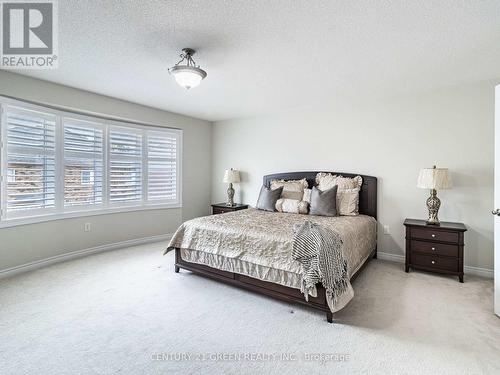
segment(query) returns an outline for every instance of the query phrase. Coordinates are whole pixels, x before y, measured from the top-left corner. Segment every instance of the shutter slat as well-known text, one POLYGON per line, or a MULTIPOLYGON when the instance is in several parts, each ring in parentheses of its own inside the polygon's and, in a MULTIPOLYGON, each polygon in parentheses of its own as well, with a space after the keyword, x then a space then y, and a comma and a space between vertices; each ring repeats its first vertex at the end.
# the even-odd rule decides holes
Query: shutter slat
POLYGON ((85 117, 47 113, 42 110, 2 103, 5 123, 2 123, 6 157, 1 174, 5 176, 2 204, 5 209, 0 220, 65 212, 65 208, 84 210, 90 205, 104 205, 108 201, 117 207, 131 205, 178 203, 180 198, 179 186, 180 182, 179 156, 181 133, 175 130, 146 128, 140 126, 110 125, 85 117))
POLYGON ((142 157, 142 135, 132 129, 129 129, 117 127, 111 127, 110 132, 110 155, 125 155, 135 157, 142 157))
POLYGON ((142 201, 142 135, 132 129, 128 129, 119 127, 110 127, 110 138, 109 190, 110 200, 112 203, 142 201))
POLYGON ((55 115, 34 111, 27 111, 11 106, 5 106, 6 119, 7 151, 7 167, 6 202, 6 217, 20 211, 32 209, 43 210, 55 207, 55 115))
POLYGON ((148 201, 168 200, 175 201, 177 197, 177 148, 178 139, 177 135, 168 132, 152 131, 148 131, 148 201))
POLYGON ((64 126, 64 147, 65 161, 64 182, 64 205, 73 207, 81 205, 90 205, 101 204, 103 200, 103 194, 104 142, 102 126, 97 123, 85 122, 68 118, 64 118, 63 122, 64 126))

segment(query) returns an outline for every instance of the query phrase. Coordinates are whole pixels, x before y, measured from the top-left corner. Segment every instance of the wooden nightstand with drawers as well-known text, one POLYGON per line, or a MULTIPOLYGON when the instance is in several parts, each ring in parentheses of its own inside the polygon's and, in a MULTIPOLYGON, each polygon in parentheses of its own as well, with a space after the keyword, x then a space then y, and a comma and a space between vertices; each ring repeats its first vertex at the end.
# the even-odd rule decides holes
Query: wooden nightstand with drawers
POLYGON ((463 223, 442 222, 438 225, 427 225, 425 220, 406 219, 404 223, 406 230, 406 248, 405 271, 408 273, 410 268, 445 274, 458 275, 459 281, 463 283, 463 264, 464 234, 467 230, 463 223))
POLYGON ((248 207, 248 205, 244 204, 236 204, 232 206, 228 206, 224 203, 220 203, 216 204, 212 204, 212 214, 219 214, 236 211, 249 208, 248 207))

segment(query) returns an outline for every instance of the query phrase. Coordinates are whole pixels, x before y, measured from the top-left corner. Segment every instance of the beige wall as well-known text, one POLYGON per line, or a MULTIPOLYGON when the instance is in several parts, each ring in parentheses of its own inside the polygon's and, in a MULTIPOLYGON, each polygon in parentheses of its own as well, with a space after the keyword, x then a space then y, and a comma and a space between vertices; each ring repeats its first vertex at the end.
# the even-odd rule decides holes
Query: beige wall
POLYGON ((164 234, 172 233, 182 221, 209 213, 211 174, 211 131, 212 125, 208 122, 155 109, 51 83, 0 71, 0 94, 43 103, 61 106, 158 125, 175 127, 183 129, 183 207, 179 209, 150 210, 61 220, 0 229, 0 270, 9 268, 69 252, 122 241, 164 234), (92 223, 92 231, 87 233, 82 230, 87 222, 92 223))
POLYGON ((455 187, 451 190, 437 193, 442 200, 441 220, 465 222, 469 230, 466 235, 465 265, 493 269, 493 220, 490 212, 493 206, 493 187, 494 83, 485 83, 448 88, 426 94, 379 99, 370 103, 328 103, 312 108, 297 109, 273 115, 218 122, 213 125, 213 158, 212 201, 225 201, 225 186, 221 182, 224 169, 231 167, 242 170, 243 181, 239 186, 234 200, 255 205, 262 182, 262 176, 269 173, 308 170, 323 170, 353 172, 379 177, 379 251, 400 255, 404 255, 404 232, 402 224, 405 217, 426 219, 425 201, 429 192, 415 187, 419 168, 436 165, 450 168, 455 187), (382 225, 390 225, 390 235, 383 235, 382 225))

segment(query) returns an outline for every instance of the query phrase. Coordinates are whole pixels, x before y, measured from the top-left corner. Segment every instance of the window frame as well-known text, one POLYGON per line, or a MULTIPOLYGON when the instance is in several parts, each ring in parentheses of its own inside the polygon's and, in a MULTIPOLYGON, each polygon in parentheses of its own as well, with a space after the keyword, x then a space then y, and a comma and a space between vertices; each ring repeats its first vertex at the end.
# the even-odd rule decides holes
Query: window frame
POLYGON ((158 209, 182 208, 182 164, 183 130, 176 128, 146 124, 140 124, 124 119, 111 119, 105 116, 84 114, 68 110, 49 107, 0 96, 0 208, 0 228, 71 218, 158 209), (29 212, 23 216, 5 217, 7 202, 6 195, 8 179, 7 130, 6 121, 8 112, 4 109, 10 106, 26 110, 37 111, 56 116, 55 147, 56 188, 55 199, 57 204, 55 209, 45 213, 29 212), (64 118, 72 119, 103 125, 103 191, 102 204, 64 207, 64 168, 65 164, 64 147, 64 118), (142 188, 141 200, 137 202, 121 203, 109 203, 109 184, 110 140, 109 133, 111 127, 121 127, 134 129, 142 134, 142 172, 141 176, 142 188), (147 141, 150 130, 174 134, 177 140, 176 171, 176 200, 162 201, 149 201, 147 196, 148 176, 147 172, 148 158, 147 141))

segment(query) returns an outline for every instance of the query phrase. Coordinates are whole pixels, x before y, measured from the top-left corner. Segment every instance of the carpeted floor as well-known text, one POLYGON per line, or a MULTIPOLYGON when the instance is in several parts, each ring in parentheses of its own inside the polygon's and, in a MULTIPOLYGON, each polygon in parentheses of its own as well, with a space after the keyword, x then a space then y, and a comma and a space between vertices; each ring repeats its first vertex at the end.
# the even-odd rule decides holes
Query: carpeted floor
POLYGON ((356 296, 347 308, 336 314, 337 324, 328 324, 323 313, 274 300, 184 272, 173 273, 173 254, 161 256, 165 244, 153 244, 99 254, 45 268, 0 281, 0 374, 171 374, 175 373, 230 374, 287 374, 298 373, 373 374, 500 374, 500 320, 492 312, 492 281, 469 276, 463 285, 455 279, 418 272, 403 273, 402 265, 376 260, 371 262, 354 284, 356 296))

